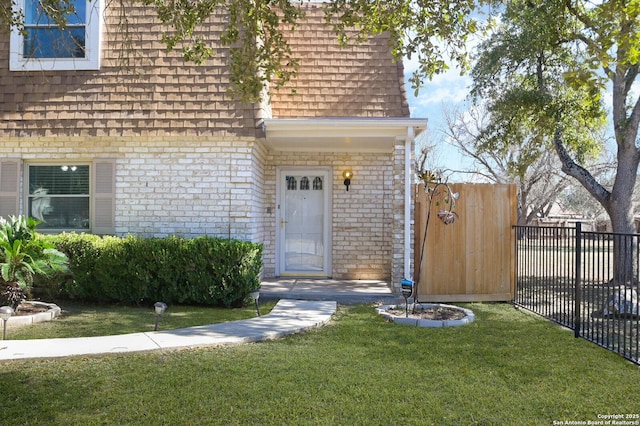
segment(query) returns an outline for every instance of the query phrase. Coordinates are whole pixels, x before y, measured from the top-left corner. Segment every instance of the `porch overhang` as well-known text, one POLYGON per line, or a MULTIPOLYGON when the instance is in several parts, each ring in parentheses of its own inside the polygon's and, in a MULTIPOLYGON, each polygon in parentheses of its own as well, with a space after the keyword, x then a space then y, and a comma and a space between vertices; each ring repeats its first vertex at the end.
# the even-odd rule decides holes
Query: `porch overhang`
POLYGON ((276 151, 297 152, 391 152, 397 141, 406 139, 410 128, 415 137, 427 128, 427 120, 422 118, 310 118, 284 119, 270 118, 264 120, 266 143, 269 148, 276 151))

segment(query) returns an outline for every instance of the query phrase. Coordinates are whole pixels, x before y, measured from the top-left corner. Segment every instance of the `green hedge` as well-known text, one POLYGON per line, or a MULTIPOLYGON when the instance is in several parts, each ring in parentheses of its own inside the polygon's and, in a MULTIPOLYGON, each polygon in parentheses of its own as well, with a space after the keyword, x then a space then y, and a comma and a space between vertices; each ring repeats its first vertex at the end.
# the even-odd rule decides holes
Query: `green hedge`
POLYGON ((262 265, 262 245, 246 242, 207 237, 200 237, 192 239, 178 238, 101 237, 87 234, 61 234, 49 237, 59 250, 68 255, 71 276, 62 282, 60 289, 61 293, 71 298, 87 301, 132 304, 150 303, 161 301, 170 304, 202 304, 215 306, 238 307, 244 303, 250 291, 260 286, 259 276, 262 265))

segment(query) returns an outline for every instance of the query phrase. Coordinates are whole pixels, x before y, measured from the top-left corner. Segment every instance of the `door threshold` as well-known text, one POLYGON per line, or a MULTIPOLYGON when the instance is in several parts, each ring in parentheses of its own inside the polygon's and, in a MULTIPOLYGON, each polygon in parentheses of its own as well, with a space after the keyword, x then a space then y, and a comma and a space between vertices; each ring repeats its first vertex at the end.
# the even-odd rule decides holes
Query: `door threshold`
POLYGON ((288 273, 283 273, 279 275, 279 277, 288 278, 308 278, 325 279, 329 279, 331 278, 326 275, 310 274, 288 273))

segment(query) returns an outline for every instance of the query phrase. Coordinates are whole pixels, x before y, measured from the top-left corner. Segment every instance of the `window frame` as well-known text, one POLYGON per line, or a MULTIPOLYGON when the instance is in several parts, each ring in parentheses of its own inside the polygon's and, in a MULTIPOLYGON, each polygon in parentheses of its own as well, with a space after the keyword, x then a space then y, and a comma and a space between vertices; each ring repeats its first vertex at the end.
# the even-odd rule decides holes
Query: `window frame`
MULTIPOLYGON (((102 38, 103 14, 103 0, 86 0, 85 49, 85 57, 45 58, 30 58, 24 56, 24 36, 17 27, 12 27, 10 38, 10 50, 9 67, 10 71, 51 71, 74 70, 100 70, 100 49, 102 38)), ((16 7, 18 12, 24 11, 26 0, 16 0, 16 7)))
POLYGON ((30 161, 25 163, 23 178, 24 183, 23 188, 23 209, 25 216, 32 217, 31 212, 29 208, 30 204, 30 199, 34 198, 30 191, 31 182, 30 181, 30 167, 61 167, 66 165, 83 166, 89 166, 88 177, 88 194, 64 194, 50 195, 50 197, 59 198, 63 197, 80 198, 88 198, 89 215, 88 213, 89 226, 85 228, 64 227, 48 228, 42 228, 38 227, 38 232, 45 234, 56 234, 62 232, 82 232, 91 233, 94 227, 93 206, 94 208, 94 171, 95 165, 90 161, 66 161, 46 162, 30 161))

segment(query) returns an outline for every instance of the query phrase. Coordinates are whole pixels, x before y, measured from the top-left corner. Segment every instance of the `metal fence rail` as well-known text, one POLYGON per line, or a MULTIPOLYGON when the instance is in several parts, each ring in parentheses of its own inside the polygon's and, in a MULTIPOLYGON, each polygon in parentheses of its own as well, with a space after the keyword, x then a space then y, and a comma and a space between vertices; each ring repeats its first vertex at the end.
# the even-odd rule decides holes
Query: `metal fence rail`
POLYGON ((615 352, 640 365, 640 315, 638 303, 640 288, 638 273, 640 266, 640 235, 607 233, 583 232, 579 222, 575 228, 541 227, 515 227, 516 274, 514 304, 574 330, 576 337, 582 337, 615 352), (614 264, 614 251, 621 261, 614 264), (624 306, 627 299, 631 301, 624 306))

